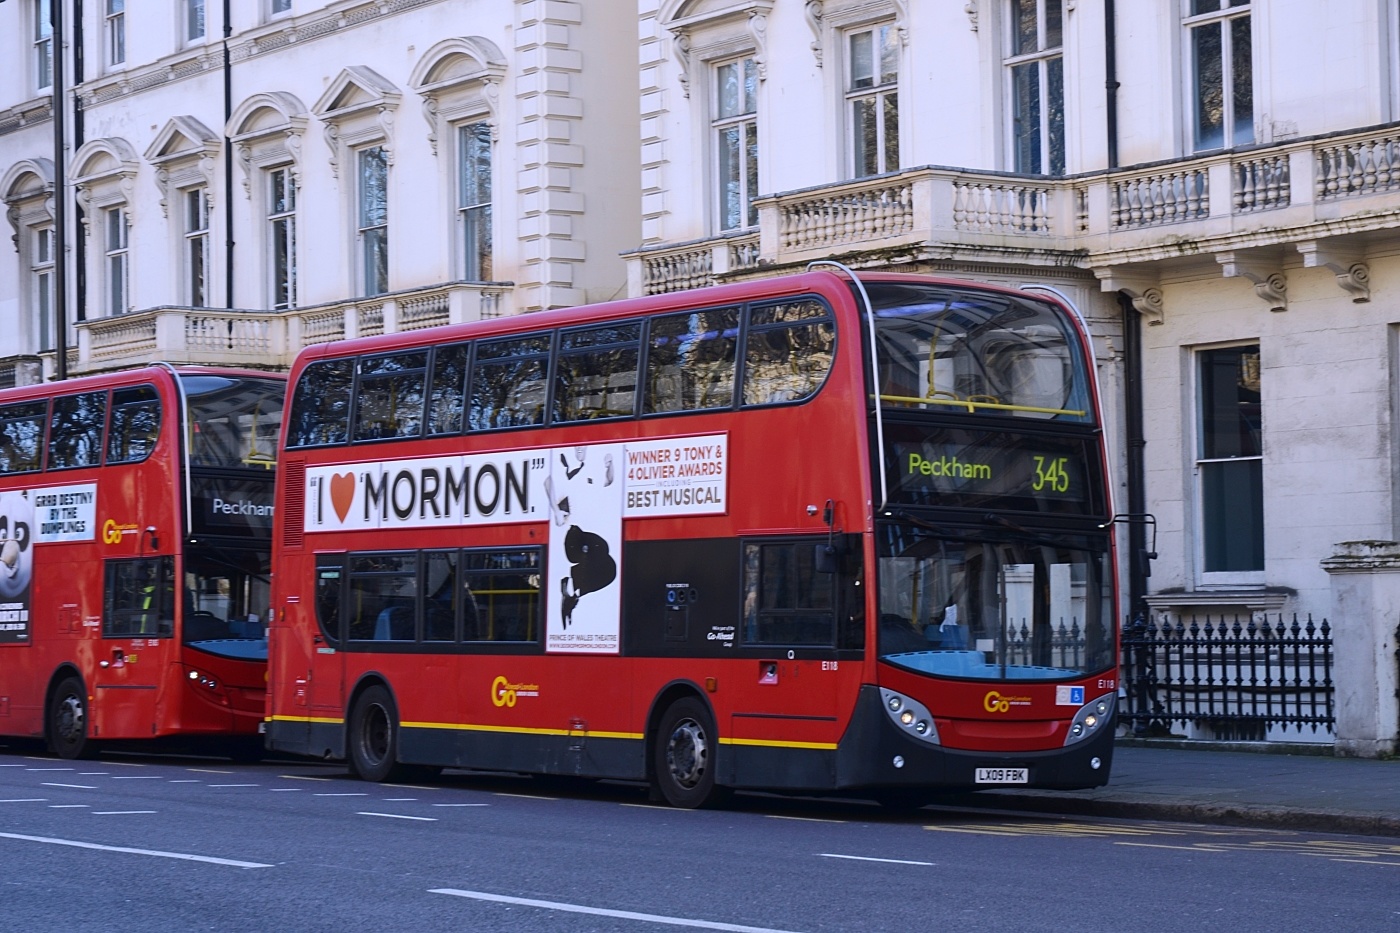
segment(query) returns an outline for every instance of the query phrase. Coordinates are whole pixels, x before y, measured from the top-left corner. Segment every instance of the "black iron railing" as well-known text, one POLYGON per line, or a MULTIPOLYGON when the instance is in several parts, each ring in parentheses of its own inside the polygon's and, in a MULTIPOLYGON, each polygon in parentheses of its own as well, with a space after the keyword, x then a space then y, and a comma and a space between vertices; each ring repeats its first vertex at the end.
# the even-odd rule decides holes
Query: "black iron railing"
POLYGON ((1275 619, 1223 619, 1137 618, 1124 629, 1122 641, 1125 702, 1119 718, 1136 735, 1168 735, 1177 727, 1190 725, 1213 739, 1263 740, 1271 726, 1332 732, 1336 718, 1331 629, 1326 619, 1315 625, 1310 615, 1303 623, 1295 616, 1287 623, 1281 615, 1275 619))

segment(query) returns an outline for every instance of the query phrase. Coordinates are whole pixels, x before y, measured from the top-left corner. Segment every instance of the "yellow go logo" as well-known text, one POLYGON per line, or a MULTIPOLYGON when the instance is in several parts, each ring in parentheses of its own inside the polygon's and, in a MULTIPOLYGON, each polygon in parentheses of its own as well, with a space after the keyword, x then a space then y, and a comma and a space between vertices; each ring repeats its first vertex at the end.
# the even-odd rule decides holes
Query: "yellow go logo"
POLYGON ((1009 700, 1001 696, 1000 692, 992 691, 987 693, 984 699, 984 707, 987 712, 1005 713, 1009 711, 1011 705, 1009 700))
POLYGON ((515 707, 517 700, 517 694, 504 676, 499 676, 492 682, 491 697, 492 703, 497 707, 515 707))

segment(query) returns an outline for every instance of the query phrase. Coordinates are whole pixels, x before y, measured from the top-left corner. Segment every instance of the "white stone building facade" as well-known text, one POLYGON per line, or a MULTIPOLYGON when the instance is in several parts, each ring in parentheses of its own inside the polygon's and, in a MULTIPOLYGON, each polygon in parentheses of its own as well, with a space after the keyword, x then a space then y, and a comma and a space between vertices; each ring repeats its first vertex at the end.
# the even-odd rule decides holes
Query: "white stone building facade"
POLYGON ((1156 526, 1124 526, 1125 608, 1192 614, 1332 616, 1334 594, 1322 563, 1343 541, 1400 539, 1400 395, 1400 4, 1395 0, 947 0, 235 0, 66 1, 82 23, 83 71, 68 108, 67 192, 83 215, 61 239, 53 229, 54 133, 43 71, 54 50, 40 23, 55 0, 2 0, 0 21, 0 183, 15 241, 0 257, 0 354, 20 380, 54 373, 53 254, 60 239, 68 245, 68 354, 75 372, 165 358, 283 366, 304 343, 799 270, 814 258, 1057 289, 1082 309, 1095 336, 1120 510, 1152 513, 1156 526), (1130 572, 1133 548, 1156 549, 1150 577, 1130 572))

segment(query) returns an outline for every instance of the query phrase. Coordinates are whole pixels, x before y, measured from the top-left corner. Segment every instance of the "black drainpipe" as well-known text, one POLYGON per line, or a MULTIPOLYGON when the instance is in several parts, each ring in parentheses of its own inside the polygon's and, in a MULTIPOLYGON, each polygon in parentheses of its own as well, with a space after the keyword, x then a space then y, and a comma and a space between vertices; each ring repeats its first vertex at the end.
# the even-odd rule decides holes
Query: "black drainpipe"
POLYGON ((52 65, 53 69, 51 115, 53 131, 55 251, 54 255, 55 339, 56 343, 55 374, 58 380, 67 378, 67 215, 66 104, 65 81, 66 57, 64 53, 63 4, 60 0, 51 4, 52 65))
MULTIPOLYGON (((85 80, 85 45, 83 23, 84 15, 83 0, 74 0, 73 18, 74 86, 73 101, 73 137, 71 148, 75 151, 85 143, 85 115, 81 97, 76 91, 85 80)), ((86 308, 88 279, 86 262, 87 237, 79 234, 74 241, 75 265, 74 283, 75 287, 75 319, 79 321, 86 320, 86 308)), ((84 227, 86 219, 85 211, 80 203, 75 206, 77 227, 80 232, 84 227)))
POLYGON ((226 308, 234 309, 234 250, 235 244, 233 232, 234 206, 233 156, 227 128, 232 114, 232 87, 229 42, 232 33, 231 22, 231 0, 223 0, 223 44, 222 55, 224 102, 224 127, 223 148, 224 176, 225 274, 226 281, 225 294, 226 308))
POLYGON ((1104 0, 1105 30, 1106 106, 1107 158, 1107 167, 1112 170, 1118 167, 1117 93, 1120 86, 1116 76, 1116 25, 1115 0, 1104 0))
POLYGON ((1128 589, 1127 610, 1130 620, 1146 614, 1145 596, 1150 569, 1146 537, 1147 525, 1139 519, 1145 512, 1145 456, 1144 417, 1141 368, 1142 354, 1141 315, 1134 309, 1131 298, 1120 292, 1118 296, 1122 315, 1124 390, 1124 415, 1127 493, 1127 513, 1135 519, 1127 522, 1128 546, 1128 589))

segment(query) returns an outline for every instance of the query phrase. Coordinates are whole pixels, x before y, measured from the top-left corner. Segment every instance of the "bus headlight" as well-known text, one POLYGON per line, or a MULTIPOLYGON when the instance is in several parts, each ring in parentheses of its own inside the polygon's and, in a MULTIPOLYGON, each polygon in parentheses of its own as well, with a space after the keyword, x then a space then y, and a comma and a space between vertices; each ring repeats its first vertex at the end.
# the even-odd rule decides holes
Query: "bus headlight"
POLYGON ((1068 746, 1090 738, 1109 726, 1112 721, 1112 713, 1116 700, 1116 694, 1110 693, 1093 700, 1079 709, 1071 722, 1064 745, 1068 746))
POLYGON ((881 693, 886 712, 890 719, 902 732, 917 740, 935 745, 940 744, 938 735, 930 711, 919 702, 885 688, 881 688, 881 693))

